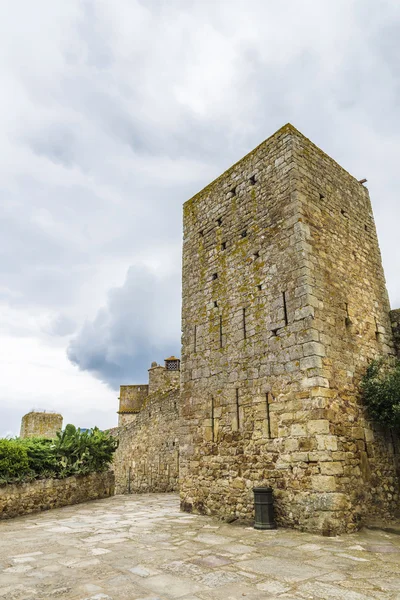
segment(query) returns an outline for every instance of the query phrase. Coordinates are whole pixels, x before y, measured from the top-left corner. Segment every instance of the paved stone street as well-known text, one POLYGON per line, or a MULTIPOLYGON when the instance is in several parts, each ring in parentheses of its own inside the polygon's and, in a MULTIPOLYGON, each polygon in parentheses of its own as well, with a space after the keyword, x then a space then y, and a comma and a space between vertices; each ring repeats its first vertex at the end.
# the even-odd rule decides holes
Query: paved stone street
POLYGON ((154 495, 121 496, 0 522, 0 597, 9 600, 63 599, 90 600, 200 600, 247 600, 275 598, 284 599, 339 599, 354 600, 377 599, 400 599, 400 535, 377 530, 366 530, 358 534, 327 538, 281 529, 270 533, 232 524, 226 524, 211 518, 180 513, 178 498, 174 494, 154 495))

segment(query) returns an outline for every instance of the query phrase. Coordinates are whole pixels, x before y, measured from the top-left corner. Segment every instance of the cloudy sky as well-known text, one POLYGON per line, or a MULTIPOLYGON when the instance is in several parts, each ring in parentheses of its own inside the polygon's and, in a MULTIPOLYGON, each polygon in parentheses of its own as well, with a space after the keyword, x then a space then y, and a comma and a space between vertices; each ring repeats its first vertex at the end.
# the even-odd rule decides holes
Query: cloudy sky
POLYGON ((0 136, 0 435, 18 434, 20 417, 32 408, 57 410, 78 426, 115 426, 119 384, 145 382, 150 362, 180 351, 180 264, 182 203, 286 122, 291 122, 358 178, 366 177, 373 202, 392 307, 400 307, 399 182, 400 134, 400 2, 394 0, 110 0, 4 0, 0 4, 1 55, 0 136))

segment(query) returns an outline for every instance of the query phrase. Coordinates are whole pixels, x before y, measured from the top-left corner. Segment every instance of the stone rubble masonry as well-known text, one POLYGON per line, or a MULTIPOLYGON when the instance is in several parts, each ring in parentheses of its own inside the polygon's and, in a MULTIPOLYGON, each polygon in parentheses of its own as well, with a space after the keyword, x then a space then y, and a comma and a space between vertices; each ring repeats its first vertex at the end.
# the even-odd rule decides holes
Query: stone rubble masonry
POLYGON ((160 365, 156 365, 149 369, 149 394, 152 394, 157 391, 161 389, 167 389, 173 387, 179 386, 180 382, 180 371, 171 371, 160 365))
POLYGON ((169 371, 164 367, 157 366, 152 367, 149 371, 149 386, 140 386, 148 388, 150 392, 144 399, 139 411, 134 414, 134 420, 119 427, 119 445, 115 454, 114 463, 116 482, 116 493, 167 492, 178 490, 179 467, 179 398, 180 392, 179 381, 180 371, 169 371))
POLYGON ((120 385, 120 401, 118 415, 118 426, 123 427, 131 422, 135 421, 137 415, 141 410, 145 401, 148 396, 153 394, 159 390, 164 390, 179 386, 180 380, 180 371, 172 371, 163 366, 153 363, 151 368, 148 370, 149 376, 149 383, 137 385, 120 385))
POLYGON ((21 424, 20 437, 23 438, 37 437, 52 438, 56 438, 56 433, 62 429, 63 418, 61 414, 46 412, 31 411, 22 417, 21 424))
POLYGON ((28 483, 0 486, 0 519, 5 519, 41 511, 84 502, 91 500, 109 497, 114 495, 114 474, 111 470, 103 473, 96 473, 80 476, 75 476, 64 479, 52 479, 38 480, 28 483))
POLYGON ((183 510, 252 519, 254 502, 252 487, 266 485, 273 486, 279 525, 328 534, 356 530, 369 514, 389 519, 399 507, 399 441, 366 420, 359 393, 359 382, 370 359, 383 354, 394 354, 390 309, 368 190, 288 123, 184 205, 182 344, 180 422, 180 491, 183 510))
POLYGON ((392 310, 390 313, 394 342, 397 356, 400 358, 400 309, 396 309, 398 310, 392 310))
POLYGON ((135 420, 137 414, 140 410, 149 393, 149 386, 145 383, 140 385, 121 385, 120 388, 119 407, 118 416, 118 426, 122 427, 135 420))

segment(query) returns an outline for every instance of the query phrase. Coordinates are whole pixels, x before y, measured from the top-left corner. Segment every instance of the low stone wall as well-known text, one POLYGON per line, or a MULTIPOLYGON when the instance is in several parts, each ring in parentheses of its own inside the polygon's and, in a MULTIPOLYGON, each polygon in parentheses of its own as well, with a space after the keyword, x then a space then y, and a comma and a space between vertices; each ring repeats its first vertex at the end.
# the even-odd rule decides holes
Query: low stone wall
POLYGON ((96 473, 63 479, 52 479, 38 480, 28 483, 7 485, 0 488, 0 520, 64 506, 77 504, 85 501, 114 496, 114 473, 110 471, 104 473, 96 473))
POLYGON ((116 483, 116 493, 168 492, 178 490, 179 484, 179 440, 178 436, 179 404, 179 388, 175 388, 165 391, 161 390, 148 396, 141 410, 136 416, 135 420, 124 427, 119 427, 119 445, 114 457, 114 464, 116 483))

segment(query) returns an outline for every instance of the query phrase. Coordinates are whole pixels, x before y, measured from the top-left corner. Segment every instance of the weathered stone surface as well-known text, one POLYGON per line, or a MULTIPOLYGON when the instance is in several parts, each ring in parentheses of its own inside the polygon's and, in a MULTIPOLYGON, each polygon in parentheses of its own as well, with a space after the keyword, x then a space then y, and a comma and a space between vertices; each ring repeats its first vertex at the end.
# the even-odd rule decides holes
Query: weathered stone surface
MULTIPOLYGON (((393 449, 400 443, 367 422, 359 395, 359 383, 369 360, 381 354, 394 354, 390 310, 368 190, 289 124, 277 132, 184 205, 180 485, 183 510, 252 519, 253 515, 253 486, 270 485, 274 488, 278 523, 325 533, 351 531, 360 526, 367 513, 389 518, 399 506, 398 454, 393 449), (347 497, 347 502, 326 502, 329 494, 334 498, 347 497), (318 503, 319 494, 325 503, 318 503)), ((395 332, 398 321, 395 310, 391 317, 395 332)))
POLYGON ((179 429, 178 425, 179 417, 178 407, 179 401, 179 386, 166 391, 160 390, 155 392, 147 397, 141 410, 136 415, 135 420, 124 427, 120 427, 118 435, 119 445, 114 457, 114 464, 117 493, 140 492, 161 492, 174 491, 178 489, 179 464, 179 429))
POLYGON ((32 411, 23 416, 21 423, 20 438, 26 438, 35 437, 54 438, 56 437, 56 433, 62 429, 63 418, 61 414, 49 412, 32 411))
POLYGON ((114 495, 114 473, 110 471, 104 473, 97 473, 76 477, 71 477, 64 479, 51 479, 39 480, 27 483, 0 486, 0 520, 64 506, 76 504, 96 499, 108 497, 114 495))

